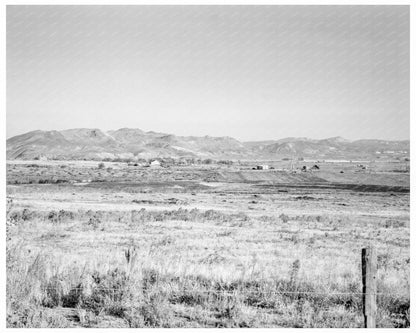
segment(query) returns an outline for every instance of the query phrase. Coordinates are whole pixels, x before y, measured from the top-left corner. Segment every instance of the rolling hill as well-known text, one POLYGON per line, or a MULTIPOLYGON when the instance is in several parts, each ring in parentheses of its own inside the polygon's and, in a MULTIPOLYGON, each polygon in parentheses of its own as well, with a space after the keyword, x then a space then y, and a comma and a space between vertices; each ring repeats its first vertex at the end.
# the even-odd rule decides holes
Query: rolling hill
POLYGON ((349 141, 340 137, 317 140, 305 138, 288 138, 277 140, 250 142, 241 142, 231 137, 191 136, 180 136, 137 129, 124 128, 105 132, 98 129, 91 129, 81 128, 58 131, 33 131, 7 139, 7 159, 24 159, 28 160, 43 157, 50 159, 74 159, 93 160, 122 158, 126 159, 166 157, 178 158, 182 157, 224 159, 270 159, 291 158, 346 159, 361 158, 372 159, 383 156, 392 157, 402 157, 409 156, 410 144, 409 140, 403 141, 365 140, 349 141))

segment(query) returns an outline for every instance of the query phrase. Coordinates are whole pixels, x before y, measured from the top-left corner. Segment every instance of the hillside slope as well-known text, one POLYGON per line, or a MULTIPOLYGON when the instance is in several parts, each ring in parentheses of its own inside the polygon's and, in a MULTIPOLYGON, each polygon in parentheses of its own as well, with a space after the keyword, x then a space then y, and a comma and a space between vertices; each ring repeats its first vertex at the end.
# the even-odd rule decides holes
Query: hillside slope
POLYGON ((139 129, 124 128, 106 132, 96 129, 82 128, 58 131, 33 131, 7 139, 7 159, 24 159, 28 160, 43 157, 51 159, 81 159, 88 160, 124 158, 149 158, 164 157, 179 158, 183 157, 207 159, 254 159, 306 158, 325 159, 335 158, 348 159, 359 158, 372 159, 383 156, 404 158, 409 155, 410 141, 367 140, 349 141, 339 137, 320 140, 315 140, 304 138, 287 138, 279 140, 273 140, 253 142, 242 142, 230 137, 214 137, 178 136, 171 134, 152 132, 146 132, 139 129))

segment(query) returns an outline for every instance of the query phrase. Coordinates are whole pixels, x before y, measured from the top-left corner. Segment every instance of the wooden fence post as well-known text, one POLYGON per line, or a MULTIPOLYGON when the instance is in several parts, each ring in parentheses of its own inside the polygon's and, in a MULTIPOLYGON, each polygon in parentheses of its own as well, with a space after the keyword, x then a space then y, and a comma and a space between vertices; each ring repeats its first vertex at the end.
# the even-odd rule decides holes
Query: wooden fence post
POLYGON ((364 322, 365 328, 376 328, 376 317, 377 309, 376 298, 377 288, 376 284, 377 274, 377 257, 376 250, 372 247, 362 248, 362 271, 363 293, 363 304, 364 322))

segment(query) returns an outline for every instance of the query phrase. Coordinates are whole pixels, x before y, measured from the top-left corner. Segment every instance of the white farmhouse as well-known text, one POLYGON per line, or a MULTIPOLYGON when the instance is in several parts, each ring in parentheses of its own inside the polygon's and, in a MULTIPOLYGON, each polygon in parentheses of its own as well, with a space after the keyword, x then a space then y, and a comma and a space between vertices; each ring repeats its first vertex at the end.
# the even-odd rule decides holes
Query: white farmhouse
POLYGON ((150 167, 160 167, 161 165, 161 164, 158 160, 154 160, 150 163, 150 167))

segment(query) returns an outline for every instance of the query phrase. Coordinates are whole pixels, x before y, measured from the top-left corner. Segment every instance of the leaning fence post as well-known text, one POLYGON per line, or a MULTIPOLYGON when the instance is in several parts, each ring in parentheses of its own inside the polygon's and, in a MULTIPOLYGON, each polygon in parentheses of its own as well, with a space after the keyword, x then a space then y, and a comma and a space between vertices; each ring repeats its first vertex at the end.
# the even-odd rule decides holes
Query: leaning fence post
POLYGON ((377 272, 377 257, 376 250, 372 247, 362 248, 362 271, 363 293, 363 302, 364 324, 365 328, 376 328, 376 317, 377 309, 376 298, 377 288, 376 284, 377 272))

